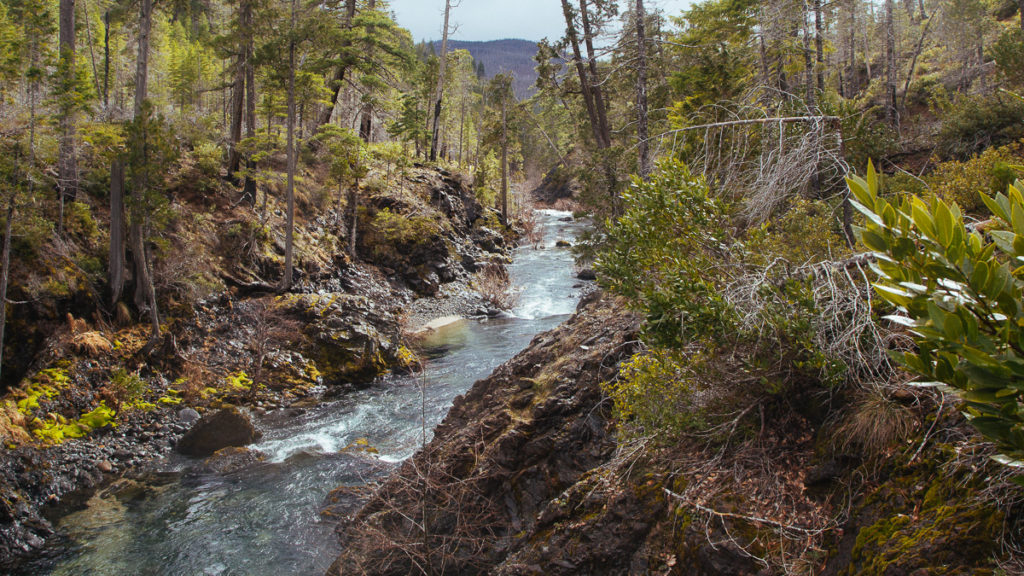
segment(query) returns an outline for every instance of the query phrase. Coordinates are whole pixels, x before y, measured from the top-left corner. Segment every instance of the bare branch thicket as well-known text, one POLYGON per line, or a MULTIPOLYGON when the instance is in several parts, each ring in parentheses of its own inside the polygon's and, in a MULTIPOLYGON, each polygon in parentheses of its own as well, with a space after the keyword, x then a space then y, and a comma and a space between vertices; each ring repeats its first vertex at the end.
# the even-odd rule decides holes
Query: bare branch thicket
POLYGON ((513 285, 508 271, 503 265, 491 263, 483 267, 476 275, 476 282, 478 291, 484 301, 493 307, 502 310, 509 310, 515 307, 521 293, 513 285))
MULTIPOLYGON (((688 145, 688 161, 693 170, 702 174, 718 189, 733 197, 742 198, 744 206, 740 213, 748 225, 758 225, 770 218, 789 199, 796 196, 830 197, 843 192, 843 179, 849 170, 842 155, 842 140, 838 128, 839 118, 819 115, 772 117, 761 105, 721 104, 706 107, 698 113, 709 121, 662 134, 663 140, 671 136, 673 153, 688 145)), ((768 89, 758 86, 745 100, 755 102, 757 93, 768 89)))

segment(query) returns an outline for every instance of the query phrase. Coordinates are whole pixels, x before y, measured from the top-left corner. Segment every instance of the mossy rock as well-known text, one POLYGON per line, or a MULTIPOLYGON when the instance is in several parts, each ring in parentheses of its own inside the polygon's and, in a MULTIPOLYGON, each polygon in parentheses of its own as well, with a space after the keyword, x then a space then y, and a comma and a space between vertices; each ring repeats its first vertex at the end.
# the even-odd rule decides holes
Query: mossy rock
POLYGON ((1003 513, 975 496, 975 488, 962 486, 938 470, 933 474, 925 472, 917 475, 894 478, 868 498, 867 507, 882 512, 872 524, 863 527, 858 531, 846 575, 885 576, 903 574, 926 575, 980 575, 993 573, 993 558, 999 555, 999 541, 1004 519, 1003 513))

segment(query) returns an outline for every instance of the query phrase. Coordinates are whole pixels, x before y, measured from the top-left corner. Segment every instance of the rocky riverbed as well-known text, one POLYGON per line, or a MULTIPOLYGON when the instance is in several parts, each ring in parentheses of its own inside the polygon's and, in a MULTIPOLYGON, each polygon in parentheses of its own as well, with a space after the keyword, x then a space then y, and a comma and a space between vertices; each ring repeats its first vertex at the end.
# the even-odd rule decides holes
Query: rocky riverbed
MULTIPOLYGON (((166 457, 197 419, 226 407, 238 406, 255 417, 289 408, 299 411, 365 386, 384 373, 407 370, 410 360, 404 346, 404 332, 437 316, 495 313, 475 290, 474 275, 482 265, 507 263, 514 243, 510 235, 491 227, 498 221, 493 212, 482 208, 458 178, 441 170, 417 168, 408 179, 409 190, 369 196, 368 215, 388 209, 430 233, 423 240, 409 239, 396 250, 375 248, 388 238, 370 225, 360 247, 367 259, 355 262, 342 256, 300 261, 296 286, 289 294, 278 295, 257 273, 274 264, 268 259, 252 268, 225 271, 229 291, 197 303, 188 313, 168 319, 161 343, 149 352, 145 327, 94 324, 68 315, 67 327, 52 334, 22 384, 0 400, 0 570, 12 571, 27 558, 47 553, 47 543, 55 534, 54 520, 82 505, 99 488, 117 479, 146 476, 152 463, 166 457)), ((326 233, 315 221, 304 234, 326 233)))

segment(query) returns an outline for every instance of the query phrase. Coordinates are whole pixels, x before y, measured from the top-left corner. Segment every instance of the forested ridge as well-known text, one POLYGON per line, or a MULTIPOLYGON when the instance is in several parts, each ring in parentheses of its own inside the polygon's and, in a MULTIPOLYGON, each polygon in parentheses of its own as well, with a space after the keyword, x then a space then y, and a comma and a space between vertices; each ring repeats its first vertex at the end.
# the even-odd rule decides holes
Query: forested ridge
POLYGON ((408 329, 438 312, 493 315, 513 301, 503 267, 514 242, 539 243, 532 207, 555 207, 593 218, 593 230, 573 246, 578 267, 601 286, 570 321, 466 393, 432 443, 396 471, 338 531, 347 546, 331 570, 343 573, 1013 574, 1023 571, 1019 462, 1024 461, 1024 268, 1024 3, 1017 0, 706 0, 670 14, 636 0, 559 0, 565 35, 537 43, 534 87, 527 98, 511 73, 494 74, 450 36, 458 29, 459 3, 439 2, 441 40, 416 44, 384 0, 191 2, 86 0, 0 0, 0 229, 3 239, 0 279, 0 420, 6 492, 0 493, 2 567, 35 553, 54 530, 39 510, 74 506, 72 492, 101 484, 167 452, 187 428, 182 412, 276 408, 340 395, 385 373, 419 370, 408 329))

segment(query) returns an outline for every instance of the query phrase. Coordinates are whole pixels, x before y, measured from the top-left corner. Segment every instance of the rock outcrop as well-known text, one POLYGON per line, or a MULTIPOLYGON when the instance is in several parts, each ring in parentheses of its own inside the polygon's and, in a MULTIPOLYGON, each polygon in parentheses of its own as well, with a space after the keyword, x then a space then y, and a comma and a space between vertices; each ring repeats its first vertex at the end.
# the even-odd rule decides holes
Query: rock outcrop
POLYGON ((224 448, 245 446, 258 440, 262 435, 254 426, 248 416, 241 412, 235 407, 223 409, 202 418, 191 427, 176 444, 175 448, 177 452, 188 456, 207 457, 224 448))
POLYGON ((287 313, 298 319, 308 340, 302 346, 304 355, 316 361, 316 365, 326 383, 366 383, 392 368, 400 367, 399 353, 401 328, 397 318, 385 303, 378 303, 364 296, 341 293, 296 294, 283 297, 281 305, 287 313))
POLYGON ((447 566, 446 573, 486 573, 495 568, 538 523, 538 516, 553 499, 610 458, 615 448, 600 382, 614 374, 617 363, 631 353, 639 321, 630 316, 617 313, 609 301, 596 296, 588 298, 565 325, 535 338, 529 347, 457 400, 427 448, 404 465, 340 531, 345 550, 331 569, 330 574, 405 574, 414 572, 416 563, 447 566), (427 542, 418 526, 426 512, 428 529, 427 542))

